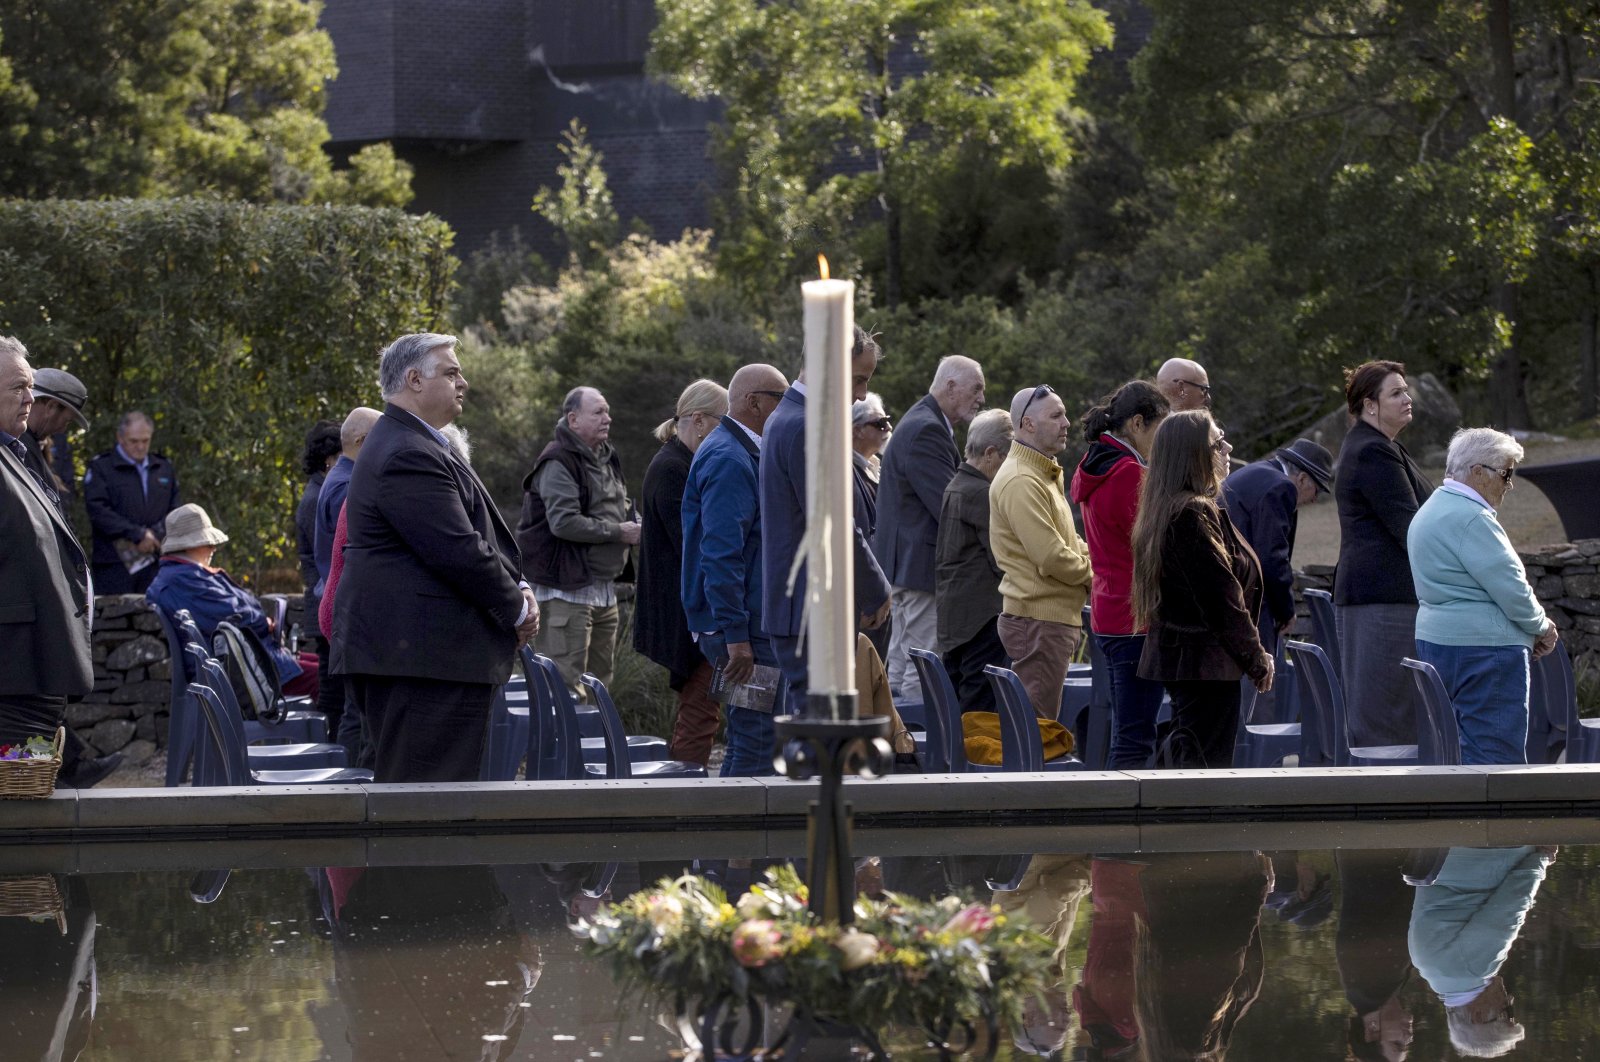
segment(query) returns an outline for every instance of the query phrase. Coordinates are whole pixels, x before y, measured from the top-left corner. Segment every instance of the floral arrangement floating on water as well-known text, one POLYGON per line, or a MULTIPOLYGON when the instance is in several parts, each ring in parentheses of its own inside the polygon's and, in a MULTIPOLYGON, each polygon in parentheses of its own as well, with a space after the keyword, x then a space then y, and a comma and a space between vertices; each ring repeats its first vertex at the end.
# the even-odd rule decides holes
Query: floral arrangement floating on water
POLYGON ((20 744, 0 744, 0 761, 9 761, 51 758, 57 754, 53 739, 33 735, 20 744))
POLYGON ((1051 978, 1052 942, 1027 926, 1010 920, 996 908, 952 896, 930 902, 887 892, 882 900, 857 899, 854 926, 825 925, 806 908, 807 890, 791 865, 773 869, 734 905, 719 887, 696 875, 665 880, 606 909, 588 925, 591 953, 609 960, 619 981, 684 1010, 689 1000, 705 1011, 751 1003, 792 1004, 817 1019, 870 1031, 892 1024, 921 1027, 942 1038, 956 1025, 1010 1026, 1018 1023, 1026 1000, 1041 997, 1051 978))

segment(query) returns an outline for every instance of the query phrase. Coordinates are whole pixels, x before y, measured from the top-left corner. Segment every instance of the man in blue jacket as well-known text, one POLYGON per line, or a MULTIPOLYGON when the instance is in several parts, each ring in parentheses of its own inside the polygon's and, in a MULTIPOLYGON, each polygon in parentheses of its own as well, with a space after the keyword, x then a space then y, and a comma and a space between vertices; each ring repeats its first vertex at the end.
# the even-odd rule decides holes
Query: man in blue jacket
MULTIPOLYGON (((762 543, 762 617, 789 685, 789 709, 797 715, 803 712, 808 670, 800 642, 806 570, 802 564, 794 582, 796 593, 789 595, 789 575, 804 538, 808 522, 807 475, 805 444, 806 389, 802 374, 787 391, 767 424, 759 476, 761 519, 765 530, 762 543)), ((855 602, 862 630, 876 629, 887 618, 891 605, 890 587, 859 526, 854 527, 855 602)), ((882 352, 877 343, 857 326, 851 353, 852 394, 856 401, 864 399, 882 352)))
POLYGON ((171 462, 164 455, 151 451, 154 427, 151 418, 142 412, 131 411, 123 415, 117 430, 115 447, 92 458, 83 477, 84 496, 93 531, 93 577, 97 595, 143 593, 154 578, 167 515, 181 504, 178 480, 171 462))
MULTIPOLYGON (((748 681, 755 665, 779 666, 771 641, 762 628, 762 539, 758 476, 763 430, 789 385, 781 373, 771 365, 757 364, 740 368, 729 382, 729 412, 699 446, 690 468, 682 503, 683 543, 681 590, 684 612, 701 651, 714 666, 726 659, 724 675, 730 685, 748 681)), ((723 776, 772 775, 773 715, 732 705, 727 709, 727 747, 721 770, 723 776)))

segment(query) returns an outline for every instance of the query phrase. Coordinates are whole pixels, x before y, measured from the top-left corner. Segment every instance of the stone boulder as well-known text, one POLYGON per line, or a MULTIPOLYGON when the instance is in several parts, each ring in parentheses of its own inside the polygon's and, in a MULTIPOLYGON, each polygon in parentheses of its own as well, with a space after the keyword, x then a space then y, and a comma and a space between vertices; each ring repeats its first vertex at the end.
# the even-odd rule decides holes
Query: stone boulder
POLYGON ((127 671, 140 666, 167 659, 168 655, 168 648, 164 639, 158 639, 147 634, 142 634, 129 641, 124 642, 111 650, 105 663, 106 668, 113 671, 127 671))
MULTIPOLYGON (((1413 401, 1413 420, 1398 439, 1422 464, 1424 456, 1436 456, 1435 451, 1442 453, 1454 431, 1461 426, 1462 415, 1458 403, 1444 386, 1431 372, 1409 377, 1413 401)), ((1342 405, 1320 419, 1305 433, 1305 437, 1322 445, 1336 456, 1352 422, 1347 411, 1342 405)))

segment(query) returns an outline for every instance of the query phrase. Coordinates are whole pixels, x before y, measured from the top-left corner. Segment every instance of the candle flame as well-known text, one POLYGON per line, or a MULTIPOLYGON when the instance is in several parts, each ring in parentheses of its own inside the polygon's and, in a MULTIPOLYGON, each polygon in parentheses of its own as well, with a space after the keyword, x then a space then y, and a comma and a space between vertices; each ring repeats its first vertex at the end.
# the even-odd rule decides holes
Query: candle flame
POLYGON ((820 275, 820 279, 824 280, 828 280, 830 276, 828 263, 824 255, 819 253, 817 258, 820 275))

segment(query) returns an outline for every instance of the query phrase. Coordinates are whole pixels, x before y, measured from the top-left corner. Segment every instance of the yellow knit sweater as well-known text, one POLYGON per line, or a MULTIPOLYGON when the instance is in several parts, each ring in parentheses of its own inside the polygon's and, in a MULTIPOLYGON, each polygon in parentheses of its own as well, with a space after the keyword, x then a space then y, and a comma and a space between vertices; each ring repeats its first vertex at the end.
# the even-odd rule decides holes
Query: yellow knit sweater
POLYGON ((1063 489, 1064 470, 1056 461, 1017 441, 1012 447, 990 487, 990 536, 992 552, 1003 573, 1000 588, 1006 614, 1080 626, 1082 609, 1088 596, 1092 575, 1087 548, 1076 531, 1063 489))

